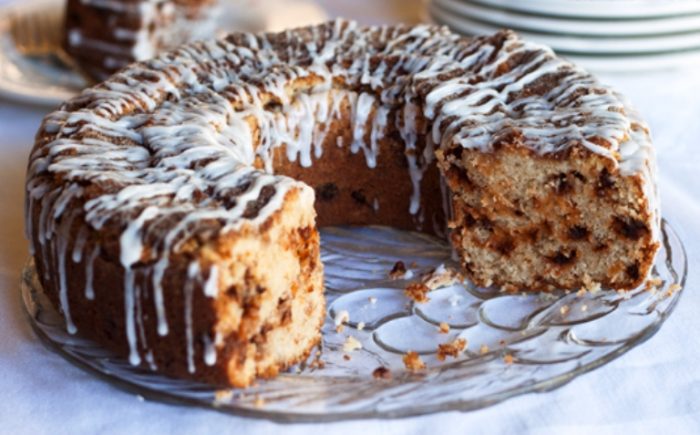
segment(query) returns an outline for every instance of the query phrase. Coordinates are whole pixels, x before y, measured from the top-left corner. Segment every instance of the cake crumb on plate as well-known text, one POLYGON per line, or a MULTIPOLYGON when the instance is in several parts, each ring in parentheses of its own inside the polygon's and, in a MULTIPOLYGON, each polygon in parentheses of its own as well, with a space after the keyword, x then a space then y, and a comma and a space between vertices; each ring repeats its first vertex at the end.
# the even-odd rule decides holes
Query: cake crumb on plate
POLYGON ((440 361, 444 361, 448 355, 449 356, 456 358, 466 349, 467 345, 467 340, 463 338, 459 338, 451 342, 438 345, 437 358, 440 361))
POLYGON ((362 349, 362 343, 352 336, 348 336, 345 341, 343 345, 343 351, 346 352, 351 352, 357 350, 362 349))
POLYGON ((410 284, 405 288, 404 293, 407 297, 418 303, 424 303, 430 300, 426 294, 431 291, 428 286, 422 283, 415 282, 410 284))
POLYGON ((390 369, 383 366, 379 366, 372 372, 372 376, 376 379, 383 379, 387 380, 392 378, 392 374, 390 369))
POLYGON ((413 351, 408 351, 403 357, 403 362, 406 368, 410 371, 416 371, 421 370, 426 368, 425 364, 417 352, 413 351))

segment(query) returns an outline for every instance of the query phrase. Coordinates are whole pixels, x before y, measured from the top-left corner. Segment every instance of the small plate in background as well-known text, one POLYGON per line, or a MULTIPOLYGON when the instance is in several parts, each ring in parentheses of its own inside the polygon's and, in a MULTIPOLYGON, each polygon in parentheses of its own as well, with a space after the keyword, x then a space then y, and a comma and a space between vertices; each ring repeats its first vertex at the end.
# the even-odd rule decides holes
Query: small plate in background
MULTIPOLYGON (((0 9, 0 96, 11 100, 53 108, 77 94, 88 85, 85 79, 78 73, 70 69, 54 56, 26 56, 18 52, 10 32, 10 15, 15 14, 27 14, 38 10, 51 11, 56 14, 64 14, 64 1, 48 0, 29 0, 24 2, 10 5, 0 9)), ((290 27, 294 27, 321 22, 326 19, 325 13, 318 7, 305 0, 223 0, 225 13, 222 14, 219 26, 223 34, 229 31, 275 31, 290 27)))

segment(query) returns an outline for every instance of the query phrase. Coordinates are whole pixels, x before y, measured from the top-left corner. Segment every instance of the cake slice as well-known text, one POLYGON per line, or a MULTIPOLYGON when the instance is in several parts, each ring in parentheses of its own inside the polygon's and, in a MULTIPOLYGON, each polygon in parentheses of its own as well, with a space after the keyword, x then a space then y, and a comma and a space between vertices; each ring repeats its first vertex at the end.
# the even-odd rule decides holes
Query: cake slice
POLYGON ((547 47, 524 42, 511 32, 501 32, 486 39, 497 48, 502 60, 491 63, 474 64, 474 76, 437 81, 431 74, 419 77, 418 87, 424 86, 425 114, 431 121, 434 140, 442 145, 436 150, 438 164, 450 190, 452 210, 451 239, 465 272, 479 286, 495 286, 511 290, 535 290, 572 289, 601 285, 615 289, 631 289, 641 284, 650 270, 659 246, 659 217, 656 188, 654 183, 655 159, 648 129, 625 99, 581 69, 558 57, 547 47))
POLYGON ((116 71, 135 61, 147 60, 163 50, 170 49, 189 41, 213 37, 215 32, 216 0, 68 0, 66 5, 64 47, 66 51, 87 76, 96 81, 103 80, 116 71))

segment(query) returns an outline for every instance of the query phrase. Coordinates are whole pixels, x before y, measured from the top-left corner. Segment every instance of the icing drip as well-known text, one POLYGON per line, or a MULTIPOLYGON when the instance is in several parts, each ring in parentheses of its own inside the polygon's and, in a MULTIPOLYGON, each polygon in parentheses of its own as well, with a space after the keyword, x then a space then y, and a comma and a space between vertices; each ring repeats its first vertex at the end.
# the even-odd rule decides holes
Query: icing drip
POLYGON ((372 95, 365 93, 361 93, 358 98, 357 102, 354 106, 355 110, 354 115, 353 141, 351 145, 351 152, 356 153, 361 149, 364 151, 365 157, 369 168, 375 168, 377 163, 377 154, 378 150, 376 141, 371 141, 367 147, 365 137, 368 125, 370 121, 370 116, 374 111, 375 99, 372 95))
POLYGON ((215 298, 218 293, 218 270, 217 266, 212 266, 209 273, 209 276, 204 286, 204 294, 208 297, 215 298))
POLYGON ((202 338, 204 345, 204 361, 207 366, 212 366, 216 364, 217 357, 217 353, 215 343, 211 340, 209 336, 205 334, 202 338))
POLYGON ((153 353, 150 349, 146 354, 145 356, 145 360, 146 360, 148 364, 150 369, 154 371, 158 368, 157 367, 153 353))
POLYGON ((187 274, 188 279, 184 286, 185 310, 184 314, 185 322, 186 343, 187 353, 187 364, 189 373, 194 373, 195 369, 194 358, 192 318, 193 305, 193 289, 195 280, 199 274, 199 263, 194 262, 189 265, 187 274))
POLYGON ((86 267, 86 274, 85 280, 86 284, 85 291, 85 297, 89 300, 95 300, 94 286, 94 264, 96 259, 100 252, 99 246, 96 246, 90 255, 87 260, 86 267))
POLYGON ((72 319, 70 311, 70 306, 68 300, 68 294, 66 270, 66 265, 67 249, 69 241, 67 237, 68 231, 72 224, 76 214, 72 213, 63 220, 61 231, 61 235, 58 239, 56 244, 55 257, 58 263, 58 268, 57 273, 59 281, 59 298, 66 325, 67 332, 71 334, 75 334, 77 329, 72 319))
POLYGON ((144 223, 157 215, 158 211, 157 207, 147 207, 136 219, 129 223, 126 229, 122 234, 120 238, 120 261, 126 272, 124 291, 126 333, 130 351, 129 360, 132 365, 136 365, 140 364, 141 359, 139 355, 137 338, 136 334, 135 317, 136 292, 135 285, 135 272, 131 267, 142 259, 143 244, 140 235, 144 223))
POLYGON ((417 128, 416 124, 419 110, 418 106, 411 102, 407 102, 403 108, 402 119, 403 123, 399 128, 402 139, 406 145, 406 157, 409 169, 409 174, 412 185, 412 194, 410 200, 409 212, 414 215, 418 213, 420 206, 420 186, 423 175, 423 171, 418 165, 416 158, 417 134, 417 128))
POLYGON ((141 360, 138 350, 137 338, 135 328, 135 304, 134 300, 135 294, 135 271, 130 268, 126 270, 125 281, 125 294, 124 298, 125 304, 125 311, 126 333, 129 346, 129 360, 130 364, 135 366, 140 364, 141 360))

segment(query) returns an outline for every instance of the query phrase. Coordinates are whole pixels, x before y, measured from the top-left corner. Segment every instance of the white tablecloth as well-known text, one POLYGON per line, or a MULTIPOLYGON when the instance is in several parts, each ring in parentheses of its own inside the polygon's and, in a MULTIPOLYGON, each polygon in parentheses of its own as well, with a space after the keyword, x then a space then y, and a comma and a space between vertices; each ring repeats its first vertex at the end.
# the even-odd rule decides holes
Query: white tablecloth
MULTIPOLYGON (((416 433, 449 434, 480 433, 526 433, 545 434, 576 433, 700 433, 700 314, 700 294, 696 288, 700 282, 700 77, 696 71, 669 71, 655 73, 601 76, 603 80, 627 94, 651 125, 658 150, 663 213, 679 233, 687 249, 690 271, 685 292, 676 311, 652 339, 618 359, 552 392, 521 396, 483 410, 466 413, 452 412, 421 417, 387 421, 375 420, 316 425, 279 425, 271 422, 227 416, 211 411, 140 401, 136 396, 114 388, 45 349, 32 332, 21 310, 18 289, 20 270, 27 256, 27 244, 23 236, 23 183, 27 156, 35 131, 46 110, 0 101, 0 433, 14 434, 33 433, 143 433, 154 434, 187 433, 294 433, 393 434, 416 433)), ((382 2, 380 7, 369 9, 374 1, 324 0, 331 14, 339 13, 368 22, 390 21, 413 14, 413 3, 396 0, 382 2)))

